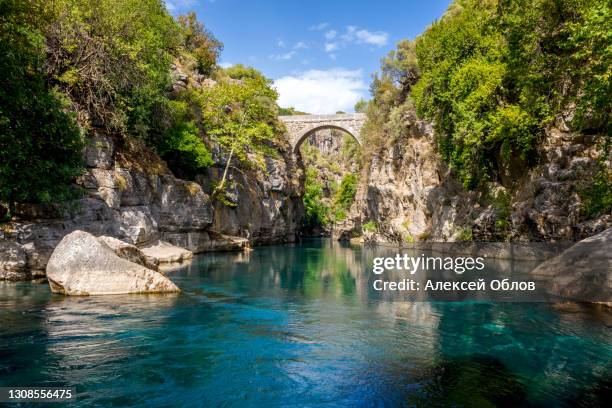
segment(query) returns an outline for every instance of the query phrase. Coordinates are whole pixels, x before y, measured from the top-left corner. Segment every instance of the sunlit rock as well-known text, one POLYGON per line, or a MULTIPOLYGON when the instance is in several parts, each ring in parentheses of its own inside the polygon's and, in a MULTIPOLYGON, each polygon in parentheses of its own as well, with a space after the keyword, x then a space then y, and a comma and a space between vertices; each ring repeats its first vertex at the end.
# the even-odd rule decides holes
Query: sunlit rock
POLYGON ((179 292, 178 287, 163 274, 127 260, 120 257, 103 241, 86 232, 77 230, 65 236, 55 249, 47 265, 47 276, 52 292, 70 295, 103 295, 137 293, 154 293, 179 292))

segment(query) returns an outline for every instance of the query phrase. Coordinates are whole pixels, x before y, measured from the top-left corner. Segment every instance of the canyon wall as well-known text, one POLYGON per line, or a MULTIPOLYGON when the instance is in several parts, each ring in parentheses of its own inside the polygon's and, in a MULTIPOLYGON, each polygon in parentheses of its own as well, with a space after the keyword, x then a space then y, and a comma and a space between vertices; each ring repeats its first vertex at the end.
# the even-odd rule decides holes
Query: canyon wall
POLYGON ((457 241, 468 240, 493 241, 575 241, 595 234, 612 226, 612 218, 609 213, 590 217, 584 214, 580 191, 588 186, 601 163, 610 169, 611 157, 601 158, 603 136, 584 135, 555 127, 547 130, 539 149, 540 162, 532 169, 517 169, 524 174, 507 183, 490 183, 485 191, 467 191, 456 181, 452 172, 442 163, 437 152, 433 127, 412 113, 403 117, 406 133, 372 158, 362 172, 356 198, 347 220, 336 228, 333 235, 340 240, 362 235, 366 222, 376 226, 376 240, 400 245, 420 241, 457 241))
POLYGON ((157 155, 136 141, 113 137, 100 130, 95 130, 84 152, 87 170, 76 183, 85 191, 82 198, 67 205, 19 205, 17 220, 3 224, 0 233, 0 279, 25 280, 44 276, 46 264, 54 248, 65 235, 77 229, 100 235, 111 236, 142 247, 155 244, 161 240, 196 252, 239 249, 247 245, 294 241, 302 210, 300 184, 290 151, 281 146, 279 156, 266 158, 267 171, 255 170, 237 165, 229 171, 230 202, 224 204, 210 199, 212 181, 219 179, 225 165, 221 154, 216 154, 214 165, 194 182, 176 178, 157 155))

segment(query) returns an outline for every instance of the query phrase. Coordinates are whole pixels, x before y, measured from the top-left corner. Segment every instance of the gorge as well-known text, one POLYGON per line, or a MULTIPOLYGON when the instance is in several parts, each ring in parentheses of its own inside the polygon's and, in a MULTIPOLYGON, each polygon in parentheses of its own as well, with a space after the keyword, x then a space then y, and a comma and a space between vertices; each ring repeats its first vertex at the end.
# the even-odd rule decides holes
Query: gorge
POLYGON ((0 405, 8 388, 65 387, 75 392, 70 406, 83 407, 317 407, 377 406, 530 407, 608 407, 612 391, 612 32, 612 11, 607 0, 581 0, 310 1, 307 6, 293 2, 129 0, 0 0, 0 405))

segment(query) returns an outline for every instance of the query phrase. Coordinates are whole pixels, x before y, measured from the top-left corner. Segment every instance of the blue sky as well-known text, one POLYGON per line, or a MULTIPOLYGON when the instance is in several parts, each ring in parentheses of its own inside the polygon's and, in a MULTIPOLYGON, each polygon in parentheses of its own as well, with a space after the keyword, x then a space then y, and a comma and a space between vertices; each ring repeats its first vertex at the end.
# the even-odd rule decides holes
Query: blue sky
POLYGON ((451 0, 391 1, 386 0, 318 1, 178 0, 166 0, 167 7, 174 15, 194 10, 200 19, 224 45, 221 61, 222 65, 241 63, 253 66, 275 81, 281 106, 291 106, 310 113, 333 113, 338 110, 350 111, 357 100, 369 97, 368 88, 372 74, 378 70, 380 59, 402 39, 413 38, 420 33, 433 21, 441 16, 451 0))

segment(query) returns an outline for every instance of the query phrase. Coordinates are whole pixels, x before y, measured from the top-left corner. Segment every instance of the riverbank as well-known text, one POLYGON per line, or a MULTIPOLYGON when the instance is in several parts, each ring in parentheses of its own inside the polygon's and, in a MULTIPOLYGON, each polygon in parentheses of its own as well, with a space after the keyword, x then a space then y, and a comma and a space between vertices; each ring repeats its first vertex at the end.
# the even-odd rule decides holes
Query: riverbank
POLYGON ((228 174, 232 192, 232 203, 211 199, 211 186, 223 167, 220 156, 218 167, 213 166, 195 182, 175 177, 164 161, 147 147, 134 141, 129 143, 101 131, 95 131, 84 152, 87 168, 77 183, 86 193, 80 200, 63 205, 19 205, 16 221, 3 223, 0 232, 0 280, 27 280, 44 276, 47 262, 54 248, 64 236, 75 230, 82 230, 97 236, 103 235, 115 238, 143 249, 151 248, 159 256, 159 249, 168 244, 196 253, 215 251, 241 250, 248 246, 294 241, 303 208, 299 196, 299 173, 293 170, 295 165, 290 155, 267 159, 270 171, 235 168, 228 174))

